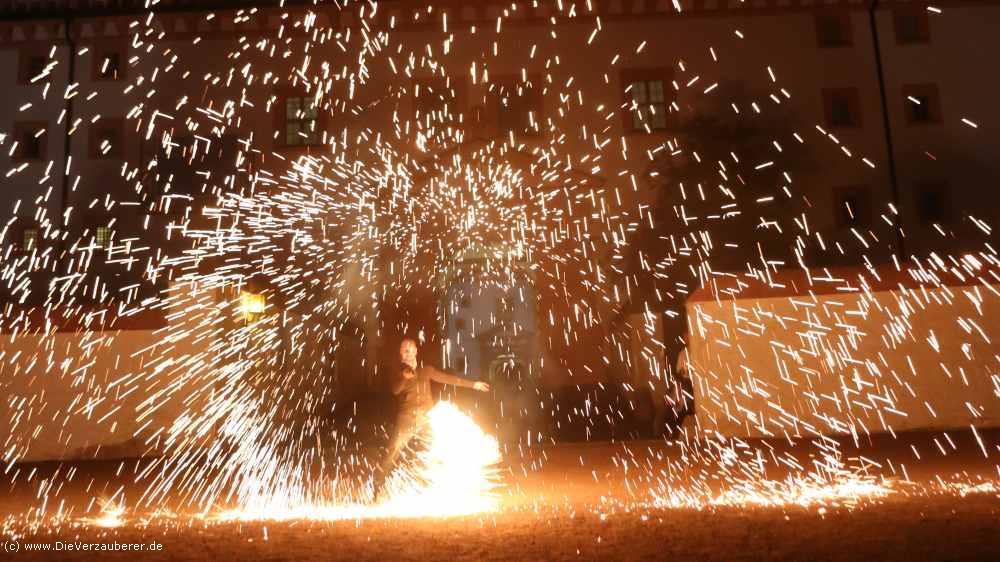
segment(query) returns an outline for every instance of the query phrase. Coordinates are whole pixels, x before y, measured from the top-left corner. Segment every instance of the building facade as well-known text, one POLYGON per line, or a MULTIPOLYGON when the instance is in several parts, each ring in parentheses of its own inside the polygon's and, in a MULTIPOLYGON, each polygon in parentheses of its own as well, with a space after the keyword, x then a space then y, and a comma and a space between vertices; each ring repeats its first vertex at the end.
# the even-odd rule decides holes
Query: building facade
MULTIPOLYGON (((1000 20, 1000 4, 994 1, 876 2, 602 0, 582 2, 381 2, 373 15, 369 4, 233 2, 161 1, 150 11, 136 0, 55 0, 0 4, 0 65, 5 103, 0 106, 2 189, 5 254, 9 274, 3 288, 9 301, 28 307, 50 299, 57 262, 71 261, 92 302, 153 297, 169 283, 167 271, 154 272, 165 256, 190 250, 177 230, 207 221, 201 211, 223 193, 283 184, 300 156, 365 162, 363 139, 396 135, 412 141, 414 158, 451 158, 447 144, 427 141, 448 136, 471 159, 499 143, 510 147, 497 154, 525 186, 573 186, 576 209, 564 226, 575 248, 503 294, 455 280, 442 290, 440 331, 461 371, 482 379, 513 364, 548 388, 613 380, 636 381, 668 363, 684 326, 683 301, 705 279, 698 243, 729 251, 716 268, 737 271, 762 260, 772 267, 847 265, 967 250, 998 217, 1000 166, 998 79, 988 71, 1000 40, 992 30, 1000 20), (799 142, 808 147, 808 164, 782 164, 782 147, 751 168, 784 172, 719 202, 710 181, 696 186, 669 177, 682 125, 720 91, 733 92, 738 115, 770 114, 776 117, 747 134, 769 146, 799 142), (629 315, 647 316, 650 309, 657 318, 649 347, 608 336, 629 315), (648 225, 659 254, 651 265, 626 243, 627 235, 648 225), (770 233, 777 221, 799 222, 801 233, 770 233), (803 239, 823 250, 805 252, 803 239)), ((369 342, 392 330, 369 317, 371 294, 345 306, 369 342)), ((361 263, 330 284, 363 285, 379 267, 361 263)), ((380 360, 369 345, 361 369, 372 369, 380 360)), ((746 181, 726 177, 723 192, 746 181)))

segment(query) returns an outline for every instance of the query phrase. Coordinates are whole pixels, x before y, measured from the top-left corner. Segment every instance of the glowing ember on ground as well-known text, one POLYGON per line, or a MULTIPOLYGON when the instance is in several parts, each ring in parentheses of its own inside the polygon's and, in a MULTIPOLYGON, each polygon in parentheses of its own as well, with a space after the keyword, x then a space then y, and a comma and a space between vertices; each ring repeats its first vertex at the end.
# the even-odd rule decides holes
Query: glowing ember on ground
POLYGON ((682 508, 701 508, 713 506, 769 507, 812 506, 824 506, 832 504, 851 506, 871 500, 889 496, 894 491, 890 485, 875 478, 855 477, 839 477, 831 481, 825 482, 815 478, 794 477, 784 481, 764 480, 746 483, 738 487, 719 494, 699 498, 684 490, 671 491, 654 499, 654 505, 663 507, 682 508))
POLYGON ((85 519, 84 521, 91 523, 97 526, 110 528, 119 527, 127 522, 122 518, 125 514, 125 508, 122 506, 112 506, 104 509, 99 517, 92 519, 85 519))

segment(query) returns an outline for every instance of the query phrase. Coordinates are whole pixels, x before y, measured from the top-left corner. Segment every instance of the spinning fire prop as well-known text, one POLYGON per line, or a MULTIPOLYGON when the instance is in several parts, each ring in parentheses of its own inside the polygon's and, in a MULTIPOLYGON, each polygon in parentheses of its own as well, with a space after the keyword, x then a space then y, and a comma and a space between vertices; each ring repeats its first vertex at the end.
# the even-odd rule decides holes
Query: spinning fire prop
POLYGON ((218 519, 278 520, 289 519, 315 519, 336 520, 378 517, 439 517, 465 515, 491 511, 497 507, 500 482, 497 465, 501 459, 497 441, 482 431, 473 420, 449 402, 439 402, 429 413, 428 441, 418 451, 413 461, 397 470, 389 480, 384 500, 374 505, 361 503, 349 505, 297 505, 272 494, 247 502, 239 509, 222 513, 218 519))

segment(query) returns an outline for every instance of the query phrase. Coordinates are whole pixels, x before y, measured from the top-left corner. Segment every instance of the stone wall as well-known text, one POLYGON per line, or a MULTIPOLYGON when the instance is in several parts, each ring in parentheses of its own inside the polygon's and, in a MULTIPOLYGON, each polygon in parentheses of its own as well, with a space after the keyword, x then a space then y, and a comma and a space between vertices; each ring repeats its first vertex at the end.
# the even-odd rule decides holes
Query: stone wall
POLYGON ((698 428, 732 436, 800 436, 814 434, 859 434, 924 429, 991 427, 1000 426, 1000 367, 994 320, 1000 312, 1000 285, 982 283, 969 285, 905 286, 847 293, 806 294, 710 299, 694 298, 687 305, 689 327, 689 356, 692 361, 698 428))
POLYGON ((184 399, 184 386, 203 383, 187 377, 197 370, 194 365, 205 364, 213 338, 197 338, 195 333, 176 329, 181 325, 195 327, 190 321, 210 294, 193 292, 185 285, 173 285, 164 327, 148 329, 98 330, 75 329, 36 334, 4 333, 0 345, 0 393, 5 397, 1 407, 3 462, 105 457, 129 457, 157 451, 168 428, 182 421, 186 413, 197 407, 196 398, 184 399))

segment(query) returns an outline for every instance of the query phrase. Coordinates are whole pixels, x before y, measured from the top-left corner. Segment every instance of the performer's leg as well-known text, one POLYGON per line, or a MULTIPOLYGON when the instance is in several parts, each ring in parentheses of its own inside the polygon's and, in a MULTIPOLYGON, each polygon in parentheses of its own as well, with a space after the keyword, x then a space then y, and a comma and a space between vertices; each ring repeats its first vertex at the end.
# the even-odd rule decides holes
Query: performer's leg
POLYGON ((379 464, 378 469, 374 482, 374 498, 378 499, 386 480, 393 469, 399 457, 412 438, 419 432, 423 425, 419 415, 404 413, 399 416, 391 439, 385 455, 379 464))
POLYGON ((380 464, 380 468, 385 477, 391 471, 403 450, 419 429, 416 416, 400 416, 395 429, 393 437, 390 442, 385 456, 380 464))
POLYGON ((664 433, 669 409, 662 396, 657 398, 659 398, 658 402, 655 402, 655 412, 653 418, 652 431, 653 429, 653 438, 658 438, 664 433))

